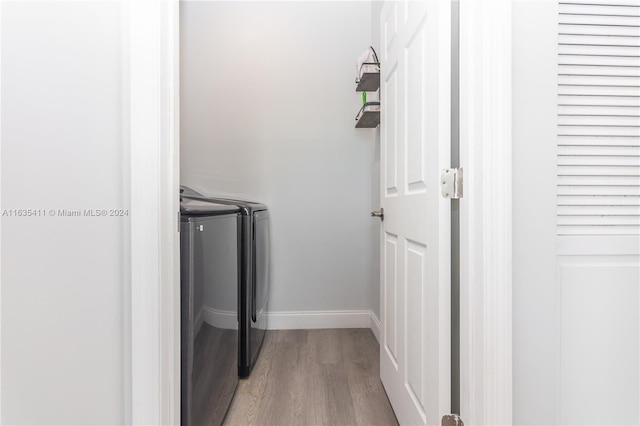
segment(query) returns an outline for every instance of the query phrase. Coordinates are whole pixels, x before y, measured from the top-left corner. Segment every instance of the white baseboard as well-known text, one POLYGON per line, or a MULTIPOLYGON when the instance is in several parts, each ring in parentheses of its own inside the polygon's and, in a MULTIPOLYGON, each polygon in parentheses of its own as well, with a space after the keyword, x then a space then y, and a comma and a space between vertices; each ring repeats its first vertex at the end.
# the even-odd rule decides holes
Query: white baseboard
POLYGON ((238 317, 236 311, 228 311, 215 309, 207 306, 204 306, 202 310, 203 312, 204 322, 214 327, 224 329, 238 329, 238 317))
POLYGON ((376 316, 373 311, 370 311, 370 327, 372 332, 374 336, 380 345, 381 329, 381 325, 379 320, 376 316))
POLYGON ((203 324, 205 320, 204 319, 204 307, 202 307, 199 311, 195 318, 194 323, 194 336, 198 335, 203 324))
POLYGON ((268 318, 268 328, 272 330, 301 329, 349 328, 371 328, 372 324, 371 320, 372 314, 369 310, 357 310, 352 311, 298 311, 270 312, 267 314, 268 318))
MULTIPOLYGON (((270 312, 266 314, 267 328, 271 330, 306 329, 349 328, 369 328, 378 342, 380 342, 381 326, 379 320, 371 310, 356 310, 354 311, 292 311, 270 312)), ((204 306, 196 317, 196 331, 203 322, 218 328, 231 329, 237 328, 237 316, 235 312, 219 310, 204 306)))

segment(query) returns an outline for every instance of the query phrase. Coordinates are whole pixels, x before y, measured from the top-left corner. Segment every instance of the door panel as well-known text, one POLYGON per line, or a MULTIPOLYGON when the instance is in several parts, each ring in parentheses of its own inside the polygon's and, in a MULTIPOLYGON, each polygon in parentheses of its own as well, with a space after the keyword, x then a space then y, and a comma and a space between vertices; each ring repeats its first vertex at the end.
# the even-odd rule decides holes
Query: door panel
POLYGON ((397 110, 397 68, 396 64, 389 64, 391 69, 384 80, 384 84, 381 89, 382 105, 387 105, 387 111, 382 111, 386 119, 386 123, 382 128, 386 143, 384 146, 384 161, 381 163, 385 165, 384 180, 385 195, 389 196, 397 194, 397 137, 398 133, 397 110))
POLYGON ((382 281, 384 286, 383 310, 384 325, 383 339, 385 350, 395 369, 397 369, 398 360, 397 339, 398 334, 397 295, 398 290, 397 287, 398 280, 397 273, 397 236, 387 233, 386 238, 383 256, 385 261, 384 270, 386 275, 382 281))
POLYGON ((381 254, 381 280, 383 288, 382 325, 384 349, 381 353, 381 378, 400 424, 439 424, 440 418, 450 410, 450 203, 439 195, 439 174, 441 169, 449 167, 450 145, 450 1, 416 1, 412 2, 388 2, 383 7, 381 15, 381 82, 381 154, 381 201, 385 216, 383 223, 384 249, 381 254))
POLYGON ((425 58, 423 54, 425 47, 424 39, 426 34, 423 20, 406 47, 405 58, 407 77, 407 81, 411 83, 411 88, 405 88, 410 95, 405 101, 407 105, 406 110, 406 135, 405 139, 406 149, 405 157, 407 193, 426 191, 424 158, 425 122, 424 109, 425 97, 424 84, 422 76, 425 76, 425 58))
POLYGON ((560 424, 637 424, 640 377, 639 351, 640 339, 640 290, 640 269, 636 259, 621 257, 567 257, 560 258, 558 269, 559 329, 559 378, 560 424))
POLYGON ((424 298, 424 291, 426 259, 426 247, 422 244, 408 240, 406 244, 407 250, 405 254, 406 264, 406 291, 407 295, 406 300, 407 326, 406 332, 407 350, 407 382, 415 400, 419 405, 420 411, 425 412, 422 403, 424 399, 424 367, 425 353, 424 342, 425 338, 424 327, 425 323, 423 302, 424 298))

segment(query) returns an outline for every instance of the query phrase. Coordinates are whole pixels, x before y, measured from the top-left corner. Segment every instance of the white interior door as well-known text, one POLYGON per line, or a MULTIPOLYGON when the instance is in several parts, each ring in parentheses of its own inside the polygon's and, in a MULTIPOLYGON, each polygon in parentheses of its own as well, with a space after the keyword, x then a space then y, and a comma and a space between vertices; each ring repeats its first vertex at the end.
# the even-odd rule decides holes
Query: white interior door
POLYGON ((514 2, 513 25, 513 141, 514 211, 513 270, 513 416, 515 424, 640 424, 640 10, 638 0, 589 1, 565 0, 558 2, 514 2))
POLYGON ((381 277, 381 319, 382 323, 381 378, 399 422, 406 425, 439 424, 441 416, 449 413, 450 405, 450 202, 440 196, 440 170, 449 167, 450 153, 450 36, 451 14, 449 0, 407 2, 388 1, 383 7, 381 15, 381 202, 385 215, 382 224, 381 277))

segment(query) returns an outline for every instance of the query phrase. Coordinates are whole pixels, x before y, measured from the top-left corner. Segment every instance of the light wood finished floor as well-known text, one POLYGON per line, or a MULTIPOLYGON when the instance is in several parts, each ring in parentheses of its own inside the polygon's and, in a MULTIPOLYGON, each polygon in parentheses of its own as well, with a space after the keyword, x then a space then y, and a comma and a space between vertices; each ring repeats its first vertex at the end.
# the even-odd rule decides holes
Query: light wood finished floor
POLYGON ((327 329, 323 330, 292 330, 270 331, 266 336, 260 357, 250 377, 240 382, 225 422, 226 426, 247 425, 273 426, 306 425, 394 425, 398 424, 379 378, 379 345, 369 329, 327 329))

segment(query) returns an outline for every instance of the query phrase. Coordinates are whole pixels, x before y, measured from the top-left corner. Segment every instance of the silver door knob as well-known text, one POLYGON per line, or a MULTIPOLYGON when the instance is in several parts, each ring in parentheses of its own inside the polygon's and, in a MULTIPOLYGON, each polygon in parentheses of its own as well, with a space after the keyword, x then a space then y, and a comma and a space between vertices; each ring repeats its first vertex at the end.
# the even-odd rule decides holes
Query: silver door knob
POLYGON ((384 208, 379 209, 381 210, 373 211, 371 212, 371 216, 374 217, 379 217, 381 220, 382 222, 384 219, 384 208))

